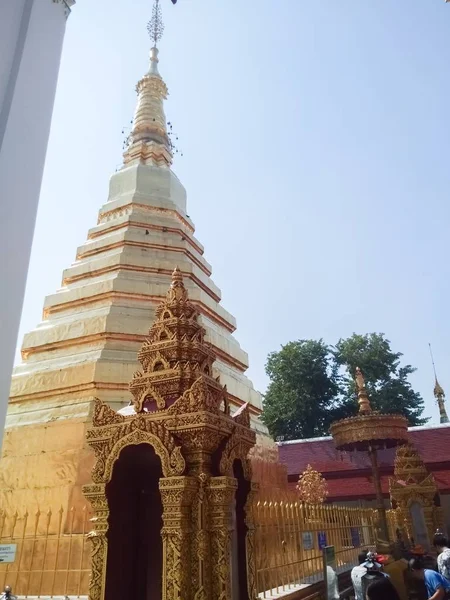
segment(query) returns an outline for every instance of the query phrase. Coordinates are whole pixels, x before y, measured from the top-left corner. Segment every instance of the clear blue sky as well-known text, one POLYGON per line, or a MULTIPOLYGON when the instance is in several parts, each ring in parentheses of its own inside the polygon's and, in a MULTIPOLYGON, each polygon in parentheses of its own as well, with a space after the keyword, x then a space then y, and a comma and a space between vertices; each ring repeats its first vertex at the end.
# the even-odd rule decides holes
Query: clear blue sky
MULTIPOLYGON (((450 195, 450 6, 439 0, 179 0, 175 8, 169 0, 162 0, 166 29, 161 45, 160 68, 171 93, 165 112, 178 134, 184 157, 176 160, 174 169, 188 190, 188 210, 213 269, 213 279, 223 291, 223 306, 238 318, 237 338, 250 357, 250 377, 262 392, 267 384, 264 368, 267 353, 294 339, 323 337, 330 344, 353 333, 384 332, 407 361, 418 368, 412 384, 426 399, 426 413, 436 423, 439 415, 432 396, 433 378, 427 343, 432 341, 440 380, 450 397, 449 247, 450 195)), ((19 340, 40 321, 44 297, 60 286, 62 270, 74 260, 76 249, 96 221, 98 209, 107 197, 109 178, 121 161, 122 129, 133 117, 136 82, 146 70, 149 44, 145 26, 151 14, 151 0, 78 0, 68 24, 19 340)))

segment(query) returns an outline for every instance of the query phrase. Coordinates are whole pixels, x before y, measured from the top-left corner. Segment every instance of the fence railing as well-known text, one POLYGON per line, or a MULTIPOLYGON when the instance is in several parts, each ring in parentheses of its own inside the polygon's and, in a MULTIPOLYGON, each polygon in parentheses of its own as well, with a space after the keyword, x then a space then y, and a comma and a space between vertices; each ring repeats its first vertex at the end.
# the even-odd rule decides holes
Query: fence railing
MULTIPOLYGON (((322 576, 322 548, 327 545, 335 546, 337 570, 344 570, 355 564, 360 549, 374 546, 376 513, 371 509, 352 508, 329 505, 310 505, 301 503, 294 491, 275 490, 260 492, 250 508, 255 525, 255 547, 257 590, 260 596, 266 598, 273 589, 278 592, 292 590, 302 584, 318 581, 322 576)), ((50 512, 20 513, 9 514, 0 510, 0 545, 11 545, 11 552, 15 554, 13 562, 0 562, 0 591, 6 585, 11 585, 14 594, 21 597, 34 596, 48 597, 61 596, 79 597, 87 595, 90 575, 90 544, 86 536, 91 528, 89 509, 50 512)))
POLYGON ((375 545, 376 529, 376 512, 371 509, 354 508, 329 505, 311 505, 300 502, 294 491, 275 491, 272 498, 270 493, 259 493, 252 506, 253 518, 255 525, 255 543, 257 590, 261 597, 270 597, 275 589, 278 593, 294 589, 300 585, 317 581, 323 576, 322 555, 322 548, 328 545, 335 546, 337 571, 343 571, 357 563, 357 557, 362 548, 370 548, 375 545))
POLYGON ((10 551, 14 556, 14 562, 0 562, 0 591, 7 585, 11 585, 14 594, 21 597, 34 596, 52 597, 57 596, 67 596, 78 597, 87 595, 90 573, 90 545, 86 537, 91 527, 89 522, 92 515, 87 508, 77 510, 72 509, 66 512, 62 509, 56 513, 36 511, 33 515, 27 512, 10 514, 0 510, 0 544, 12 545, 10 551))

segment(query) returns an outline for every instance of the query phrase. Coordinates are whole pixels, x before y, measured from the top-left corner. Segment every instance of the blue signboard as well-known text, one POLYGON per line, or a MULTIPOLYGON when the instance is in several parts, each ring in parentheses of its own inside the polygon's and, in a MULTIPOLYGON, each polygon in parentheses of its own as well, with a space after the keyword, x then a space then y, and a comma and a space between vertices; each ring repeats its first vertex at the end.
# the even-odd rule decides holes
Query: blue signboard
POLYGON ((327 541, 326 532, 318 532, 318 545, 320 550, 323 550, 327 545, 327 541))
POLYGON ((314 542, 313 533, 311 532, 303 532, 302 535, 302 539, 303 549, 306 550, 312 550, 314 547, 314 542))
POLYGON ((359 547, 361 544, 359 528, 355 527, 352 527, 350 531, 351 531, 351 538, 352 546, 355 547, 359 547))

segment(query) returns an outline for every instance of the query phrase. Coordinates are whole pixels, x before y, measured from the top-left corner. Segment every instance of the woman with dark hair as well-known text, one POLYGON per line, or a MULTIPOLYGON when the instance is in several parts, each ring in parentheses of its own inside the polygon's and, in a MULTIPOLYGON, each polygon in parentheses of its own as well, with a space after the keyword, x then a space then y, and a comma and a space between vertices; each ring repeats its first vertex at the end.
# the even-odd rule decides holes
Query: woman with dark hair
POLYGON ((409 561, 409 567, 413 576, 416 580, 424 582, 427 590, 428 599, 433 600, 443 600, 447 595, 450 590, 450 582, 439 573, 433 570, 425 568, 423 559, 419 558, 414 558, 409 561))
POLYGON ((395 588, 388 577, 384 576, 370 584, 367 590, 367 600, 400 600, 399 596, 395 588))

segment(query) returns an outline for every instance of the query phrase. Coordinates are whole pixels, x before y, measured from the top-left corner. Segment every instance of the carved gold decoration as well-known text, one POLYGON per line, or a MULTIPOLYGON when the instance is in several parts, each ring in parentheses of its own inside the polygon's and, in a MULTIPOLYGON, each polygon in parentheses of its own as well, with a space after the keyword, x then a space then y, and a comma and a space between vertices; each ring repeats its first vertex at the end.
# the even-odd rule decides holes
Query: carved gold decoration
MULTIPOLYGON (((199 312, 190 301, 179 270, 175 269, 167 296, 156 310, 156 319, 138 355, 141 368, 134 375, 129 387, 133 398, 130 406, 117 413, 99 400, 95 402, 92 426, 87 433, 87 442, 94 451, 96 460, 92 473, 93 484, 84 487, 84 493, 91 502, 95 515, 93 519, 94 530, 89 536, 92 543, 92 575, 90 587, 90 600, 104 600, 108 546, 107 541, 109 509, 105 489, 114 476, 114 466, 124 448, 131 445, 150 444, 161 461, 163 477, 158 481, 163 508, 163 582, 162 599, 167 600, 190 600, 229 599, 231 592, 231 525, 237 482, 233 475, 235 461, 240 461, 245 479, 251 481, 251 465, 247 455, 255 443, 255 434, 250 428, 249 406, 245 404, 231 417, 227 390, 211 375, 215 356, 204 338, 205 332, 199 321, 199 312)), ((250 597, 255 598, 254 532, 251 515, 247 514, 247 563, 250 597)), ((250 491, 247 504, 253 495, 250 491)))
POLYGON ((417 449, 410 443, 402 447, 398 448, 394 466, 394 477, 390 479, 390 491, 391 501, 396 508, 397 526, 405 530, 410 538, 415 538, 412 518, 410 510, 412 503, 417 502, 422 506, 425 522, 428 532, 429 540, 431 540, 435 531, 443 526, 441 510, 435 502, 439 490, 432 474, 428 473, 424 463, 417 449))
POLYGON ((340 450, 351 451, 355 450, 366 451, 370 448, 375 449, 393 447, 408 441, 407 432, 408 422, 404 416, 396 414, 384 414, 372 410, 368 396, 363 375, 361 369, 356 367, 355 382, 358 397, 359 415, 337 421, 332 424, 330 430, 336 446, 340 450))
POLYGON ((322 504, 326 499, 328 495, 328 485, 322 474, 312 468, 312 466, 308 464, 306 469, 300 476, 296 488, 298 492, 300 500, 308 504, 322 504))
POLYGON ((355 377, 355 383, 358 396, 359 412, 356 416, 334 422, 331 426, 330 431, 338 450, 351 451, 363 451, 368 453, 371 463, 375 490, 377 501, 377 508, 380 519, 380 533, 383 539, 379 541, 387 541, 389 537, 388 527, 377 460, 377 449, 390 448, 405 444, 408 440, 408 422, 404 416, 397 414, 383 414, 377 411, 372 411, 366 388, 362 371, 357 367, 355 377))
POLYGON ((371 412, 371 408, 370 403, 366 389, 365 385, 365 381, 361 371, 357 366, 356 371, 355 381, 357 390, 358 398, 359 409, 360 413, 366 413, 371 412))

